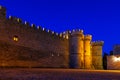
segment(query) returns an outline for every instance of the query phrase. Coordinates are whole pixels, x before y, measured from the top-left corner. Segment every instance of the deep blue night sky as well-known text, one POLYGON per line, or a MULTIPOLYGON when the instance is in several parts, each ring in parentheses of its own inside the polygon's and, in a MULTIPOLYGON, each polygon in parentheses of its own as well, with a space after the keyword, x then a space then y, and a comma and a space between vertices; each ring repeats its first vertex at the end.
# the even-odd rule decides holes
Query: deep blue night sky
POLYGON ((120 2, 115 0, 59 0, 61 1, 55 0, 0 0, 0 5, 5 6, 7 9, 7 16, 11 15, 14 16, 21 18, 23 21, 27 21, 31 23, 31 24, 33 23, 54 31, 58 32, 62 32, 67 30, 78 29, 83 29, 85 34, 92 34, 93 36, 93 41, 98 40, 102 40, 106 43, 104 43, 103 52, 105 52, 109 53, 110 50, 112 50, 114 44, 120 44, 120 2))

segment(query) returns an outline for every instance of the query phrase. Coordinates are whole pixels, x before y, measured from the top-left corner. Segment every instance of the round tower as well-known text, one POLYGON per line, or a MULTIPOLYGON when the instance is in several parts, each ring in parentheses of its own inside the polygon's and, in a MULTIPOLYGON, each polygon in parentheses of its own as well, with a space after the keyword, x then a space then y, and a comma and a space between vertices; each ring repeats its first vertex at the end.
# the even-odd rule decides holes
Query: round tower
POLYGON ((92 42, 92 62, 95 69, 103 69, 103 64, 102 55, 102 51, 103 43, 105 42, 101 41, 95 41, 97 42, 92 42))
POLYGON ((91 43, 92 35, 85 35, 84 40, 84 68, 87 69, 91 69, 92 67, 92 61, 91 48, 91 43))
POLYGON ((70 34, 69 39, 70 55, 70 68, 84 68, 84 40, 83 42, 84 38, 83 30, 76 30, 78 31, 74 31, 70 34))

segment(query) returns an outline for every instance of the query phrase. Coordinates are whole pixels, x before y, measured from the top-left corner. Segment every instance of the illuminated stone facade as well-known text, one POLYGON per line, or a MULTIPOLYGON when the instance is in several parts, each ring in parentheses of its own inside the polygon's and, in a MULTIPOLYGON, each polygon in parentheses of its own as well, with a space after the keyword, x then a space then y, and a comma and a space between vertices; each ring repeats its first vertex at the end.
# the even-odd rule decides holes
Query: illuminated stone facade
POLYGON ((9 18, 6 18, 6 10, 4 7, 0 6, 0 52, 0 66, 3 67, 34 67, 61 68, 72 68, 91 69, 103 69, 102 62, 102 47, 103 43, 102 41, 92 42, 91 43, 92 37, 92 35, 84 35, 83 30, 79 30, 67 31, 59 34, 53 31, 49 30, 46 29, 39 26, 36 26, 33 24, 30 25, 27 21, 24 22, 20 19, 15 17, 9 16, 9 18))
POLYGON ((107 56, 107 69, 117 69, 115 70, 119 69, 120 71, 120 44, 116 44, 118 45, 114 45, 113 50, 113 55, 111 55, 107 56))

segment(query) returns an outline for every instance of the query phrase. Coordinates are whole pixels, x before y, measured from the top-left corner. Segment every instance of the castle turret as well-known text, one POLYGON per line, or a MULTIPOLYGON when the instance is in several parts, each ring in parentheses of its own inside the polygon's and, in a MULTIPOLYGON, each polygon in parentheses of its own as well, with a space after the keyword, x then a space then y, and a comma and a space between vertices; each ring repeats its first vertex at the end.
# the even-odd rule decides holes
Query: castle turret
POLYGON ((103 65, 102 54, 102 47, 104 42, 102 41, 95 41, 97 42, 92 42, 92 62, 95 69, 103 69, 103 65))
POLYGON ((91 43, 92 35, 85 35, 84 40, 84 58, 85 56, 84 61, 84 68, 87 69, 91 69, 92 67, 92 61, 91 48, 91 43))
POLYGON ((83 30, 79 30, 81 31, 73 31, 70 36, 69 38, 70 42, 69 40, 70 52, 70 67, 73 68, 84 68, 84 40, 83 42, 84 38, 83 30))

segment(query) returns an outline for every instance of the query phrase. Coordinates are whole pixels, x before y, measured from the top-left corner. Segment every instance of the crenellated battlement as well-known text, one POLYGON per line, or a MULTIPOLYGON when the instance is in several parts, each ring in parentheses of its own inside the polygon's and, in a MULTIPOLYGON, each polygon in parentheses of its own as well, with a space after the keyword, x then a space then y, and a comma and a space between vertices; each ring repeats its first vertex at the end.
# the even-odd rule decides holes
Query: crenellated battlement
POLYGON ((77 29, 75 30, 74 28, 72 31, 68 31, 70 36, 74 36, 73 37, 77 36, 84 37, 83 30, 77 29))
POLYGON ((92 40, 92 35, 88 34, 86 35, 85 35, 84 39, 87 40, 92 40))
POLYGON ((59 34, 59 33, 56 32, 45 28, 40 26, 36 26, 35 24, 31 24, 30 26, 30 23, 26 21, 22 21, 22 19, 16 17, 10 16, 9 16, 8 20, 12 23, 10 24, 14 23, 19 24, 17 23, 24 25, 22 26, 27 26, 32 28, 36 28, 38 30, 43 31, 50 34, 51 35, 55 35, 53 36, 59 37, 64 39, 68 39, 68 37, 64 35, 68 32, 67 31, 59 34))
POLYGON ((94 41, 90 44, 93 46, 103 46, 104 42, 105 41, 94 41))
MULTIPOLYGON (((53 35, 60 38, 67 39, 68 39, 68 34, 76 32, 80 31, 78 32, 83 33, 83 31, 81 30, 74 30, 69 33, 68 31, 61 33, 60 34, 55 32, 55 31, 50 30, 40 26, 36 26, 35 24, 30 24, 30 23, 26 21, 22 21, 22 19, 12 16, 8 16, 10 17, 6 20, 10 21, 10 24, 15 25, 16 24, 20 24, 21 25, 30 27, 38 30, 43 31, 51 35, 53 35)), ((0 6, 1 13, 2 11, 3 13, 5 9, 6 12, 6 10, 7 9, 2 6, 0 6)))
POLYGON ((16 17, 10 16, 9 16, 8 20, 12 22, 12 23, 16 23, 19 24, 17 23, 21 24, 23 23, 22 20, 22 19, 16 17))
POLYGON ((68 31, 72 34, 73 32, 73 34, 76 33, 83 34, 83 30, 77 29, 73 29, 72 31, 68 31))
POLYGON ((68 32, 67 31, 59 34, 59 33, 56 32, 45 28, 40 26, 36 26, 35 24, 31 24, 30 26, 30 23, 26 21, 22 21, 22 19, 16 17, 10 16, 9 16, 8 20, 12 23, 10 24, 14 23, 19 24, 17 23, 24 25, 22 26, 27 26, 32 28, 36 28, 38 30, 43 31, 51 35, 53 35, 60 38, 67 39, 68 39, 68 37, 64 35, 68 32))

